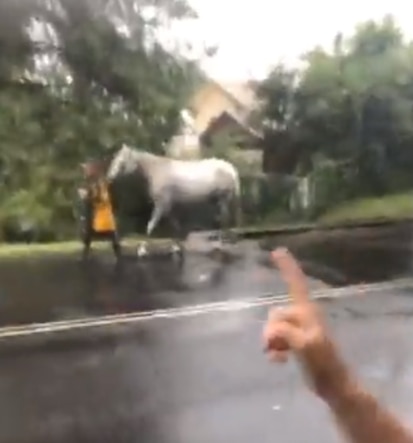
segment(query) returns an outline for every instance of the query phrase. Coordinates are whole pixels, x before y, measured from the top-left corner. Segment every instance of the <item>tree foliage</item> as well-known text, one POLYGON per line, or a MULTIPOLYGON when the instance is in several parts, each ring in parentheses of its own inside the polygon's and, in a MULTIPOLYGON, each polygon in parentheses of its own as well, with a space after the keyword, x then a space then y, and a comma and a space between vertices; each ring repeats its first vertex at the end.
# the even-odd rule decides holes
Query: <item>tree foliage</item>
POLYGON ((337 35, 330 50, 316 48, 302 56, 303 69, 291 69, 282 65, 277 65, 257 89, 260 102, 258 117, 262 124, 265 135, 264 144, 267 150, 279 159, 279 167, 289 172, 307 173, 315 168, 316 159, 324 158, 352 168, 351 183, 347 184, 349 194, 378 194, 413 185, 413 83, 413 43, 406 40, 392 17, 388 16, 379 22, 369 21, 358 26, 354 34, 347 38, 337 35))
POLYGON ((28 219, 38 226, 54 233, 64 231, 62 225, 73 225, 73 201, 80 163, 88 156, 105 156, 124 141, 162 154, 164 144, 175 134, 180 124, 180 113, 199 75, 198 63, 187 59, 173 47, 166 47, 161 38, 167 26, 179 20, 195 19, 195 14, 184 0, 126 0, 122 3, 105 0, 7 0, 0 5, 0 172, 2 179, 0 194, 0 223, 3 233, 22 220, 28 219))

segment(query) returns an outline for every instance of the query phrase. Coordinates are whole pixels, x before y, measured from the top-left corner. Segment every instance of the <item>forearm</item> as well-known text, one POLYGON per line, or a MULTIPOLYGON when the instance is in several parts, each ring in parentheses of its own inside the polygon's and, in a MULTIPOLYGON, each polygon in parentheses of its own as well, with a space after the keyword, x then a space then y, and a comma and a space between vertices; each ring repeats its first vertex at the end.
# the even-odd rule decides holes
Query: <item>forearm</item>
POLYGON ((342 367, 344 376, 339 384, 338 382, 334 387, 324 398, 333 413, 338 424, 350 443, 413 443, 413 434, 392 414, 381 405, 372 395, 365 391, 344 366, 344 364, 339 363, 342 367))

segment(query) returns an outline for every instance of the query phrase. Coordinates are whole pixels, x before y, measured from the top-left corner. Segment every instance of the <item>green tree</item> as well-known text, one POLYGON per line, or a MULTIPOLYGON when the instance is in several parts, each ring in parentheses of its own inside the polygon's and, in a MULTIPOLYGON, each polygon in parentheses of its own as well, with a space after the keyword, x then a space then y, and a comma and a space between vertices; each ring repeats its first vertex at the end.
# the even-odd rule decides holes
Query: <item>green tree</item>
POLYGON ((162 154, 164 145, 176 131, 180 123, 180 112, 199 77, 198 62, 188 60, 178 50, 163 45, 161 38, 167 24, 195 18, 195 14, 184 0, 164 0, 157 2, 146 0, 123 2, 126 10, 112 2, 101 0, 22 0, 18 2, 9 0, 0 4, 0 137, 2 188, 0 192, 0 224, 8 230, 22 218, 30 218, 42 229, 53 227, 54 232, 65 232, 64 226, 73 226, 73 200, 76 182, 79 177, 79 165, 88 155, 107 157, 122 141, 162 154))
POLYGON ((259 117, 265 130, 265 145, 281 158, 284 151, 293 157, 293 167, 307 172, 314 169, 319 153, 324 157, 353 168, 352 179, 349 184, 349 194, 381 194, 395 188, 413 184, 408 172, 413 166, 413 154, 411 147, 413 140, 413 80, 412 43, 406 41, 391 15, 378 22, 369 21, 358 26, 354 35, 346 39, 340 34, 334 39, 332 51, 316 48, 303 55, 304 68, 300 70, 288 70, 282 66, 277 66, 258 88, 261 101, 259 117))

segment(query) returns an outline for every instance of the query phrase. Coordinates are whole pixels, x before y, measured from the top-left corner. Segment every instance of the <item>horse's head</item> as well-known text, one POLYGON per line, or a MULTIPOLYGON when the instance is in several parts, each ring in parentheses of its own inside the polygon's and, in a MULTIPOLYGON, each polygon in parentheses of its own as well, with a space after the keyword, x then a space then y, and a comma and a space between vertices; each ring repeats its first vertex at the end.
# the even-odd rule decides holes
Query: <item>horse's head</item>
POLYGON ((131 158, 132 150, 128 145, 123 144, 119 150, 114 156, 110 163, 109 167, 107 171, 107 179, 111 182, 118 178, 128 174, 132 172, 132 165, 131 158))

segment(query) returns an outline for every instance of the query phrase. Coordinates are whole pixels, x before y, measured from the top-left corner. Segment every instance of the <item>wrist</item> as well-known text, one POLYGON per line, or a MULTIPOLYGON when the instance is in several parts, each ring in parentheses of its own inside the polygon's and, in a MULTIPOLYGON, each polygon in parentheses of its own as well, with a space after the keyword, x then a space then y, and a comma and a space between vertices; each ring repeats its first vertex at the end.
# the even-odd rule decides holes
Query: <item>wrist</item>
POLYGON ((357 383, 346 369, 346 374, 341 376, 335 383, 331 383, 327 389, 322 393, 321 398, 333 409, 339 409, 347 404, 351 403, 352 399, 357 392, 357 383))
POLYGON ((325 340, 323 347, 322 357, 315 366, 317 370, 309 371, 312 375, 314 388, 319 397, 323 399, 325 402, 329 403, 346 396, 353 390, 354 384, 353 378, 347 366, 338 353, 334 345, 330 340, 325 340))
POLYGON ((329 363, 328 368, 324 374, 324 380, 318 384, 318 395, 333 409, 342 405, 349 403, 357 391, 357 382, 345 363, 341 359, 339 356, 335 356, 329 363))

